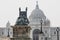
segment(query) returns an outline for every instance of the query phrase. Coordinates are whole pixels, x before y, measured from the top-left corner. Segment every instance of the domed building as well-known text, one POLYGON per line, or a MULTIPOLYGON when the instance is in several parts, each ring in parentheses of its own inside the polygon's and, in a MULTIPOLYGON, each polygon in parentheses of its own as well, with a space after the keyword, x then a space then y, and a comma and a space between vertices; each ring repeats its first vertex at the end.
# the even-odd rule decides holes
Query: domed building
POLYGON ((46 25, 46 27, 49 26, 50 26, 50 22, 46 17, 44 14, 44 12, 40 9, 39 8, 38 2, 37 1, 36 7, 31 13, 31 15, 29 17, 30 22, 30 26, 33 25, 40 25, 41 20, 40 22, 41 18, 43 21, 43 26, 45 27, 46 25), (49 25, 47 25, 47 24, 48 24, 49 25))
POLYGON ((19 8, 19 17, 18 17, 15 25, 14 26, 10 25, 10 22, 8 21, 5 28, 0 28, 0 39, 2 40, 6 40, 4 39, 9 40, 9 39, 14 40, 60 40, 60 27, 51 27, 50 24, 50 20, 46 17, 44 13, 39 7, 38 2, 36 2, 36 8, 32 11, 30 17, 29 15, 29 20, 27 17, 27 9, 26 7, 26 11, 21 11, 21 8, 19 8), (30 22, 30 23, 29 24, 29 22, 30 22))
MULTIPOLYGON (((30 25, 32 29, 30 33, 31 33, 31 36, 29 36, 33 39, 31 40, 41 40, 41 36, 42 38, 48 37, 49 37, 50 33, 49 35, 50 31, 49 33, 50 27, 50 20, 47 18, 46 17, 44 14, 44 12, 40 9, 39 8, 38 2, 36 2, 36 8, 32 11, 30 17, 29 15, 29 20, 30 22, 29 27, 30 25), (47 34, 47 32, 48 32, 48 33, 47 34), (45 37, 44 36, 45 34, 45 37)), ((45 39, 43 39, 43 40, 44 40, 45 39)))

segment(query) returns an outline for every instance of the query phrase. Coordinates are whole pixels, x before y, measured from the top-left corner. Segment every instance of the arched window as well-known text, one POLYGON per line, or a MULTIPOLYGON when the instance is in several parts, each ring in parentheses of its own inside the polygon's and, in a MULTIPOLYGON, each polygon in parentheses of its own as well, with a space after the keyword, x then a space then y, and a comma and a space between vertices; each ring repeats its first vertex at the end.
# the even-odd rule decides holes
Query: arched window
POLYGON ((33 32, 33 40, 39 40, 39 36, 40 30, 39 29, 35 29, 33 32))
POLYGON ((47 33, 47 30, 44 32, 47 33))
POLYGON ((56 34, 56 32, 53 33, 56 34))
POLYGON ((45 40, 47 40, 47 37, 45 37, 45 40))

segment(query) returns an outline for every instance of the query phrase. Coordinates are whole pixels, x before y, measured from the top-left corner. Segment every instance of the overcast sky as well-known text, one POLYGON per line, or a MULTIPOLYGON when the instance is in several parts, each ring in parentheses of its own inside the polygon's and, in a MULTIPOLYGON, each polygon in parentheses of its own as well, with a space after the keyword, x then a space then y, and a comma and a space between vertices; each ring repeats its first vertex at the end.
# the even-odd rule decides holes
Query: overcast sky
MULTIPOLYGON (((28 17, 31 13, 34 8, 35 10, 36 2, 37 0, 0 0, 0 27, 5 27, 7 22, 9 21, 11 24, 12 25, 14 25, 19 14, 19 7, 23 8, 21 9, 24 10, 25 10, 26 7, 28 7, 28 15, 27 13, 28 17)), ((38 0, 39 8, 43 11, 46 17, 50 20, 52 28, 53 27, 55 27, 60 26, 60 0, 38 0)))

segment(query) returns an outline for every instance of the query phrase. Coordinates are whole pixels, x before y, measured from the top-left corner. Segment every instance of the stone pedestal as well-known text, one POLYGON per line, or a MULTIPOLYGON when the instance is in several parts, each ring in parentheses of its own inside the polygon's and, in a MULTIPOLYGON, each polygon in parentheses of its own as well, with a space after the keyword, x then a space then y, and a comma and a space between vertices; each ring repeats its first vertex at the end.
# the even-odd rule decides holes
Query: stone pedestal
POLYGON ((30 26, 24 25, 25 26, 21 25, 16 25, 11 27, 13 27, 13 38, 10 39, 13 40, 30 40, 30 30, 31 30, 30 26))

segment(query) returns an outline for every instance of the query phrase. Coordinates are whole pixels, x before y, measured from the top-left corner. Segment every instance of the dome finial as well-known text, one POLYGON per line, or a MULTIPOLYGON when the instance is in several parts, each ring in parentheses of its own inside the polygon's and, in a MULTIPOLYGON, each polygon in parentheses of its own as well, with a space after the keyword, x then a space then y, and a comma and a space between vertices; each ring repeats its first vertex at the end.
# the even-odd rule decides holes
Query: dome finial
POLYGON ((36 1, 36 4, 38 4, 38 1, 36 1))
POLYGON ((38 2, 37 0, 36 3, 36 8, 39 9, 38 2))

